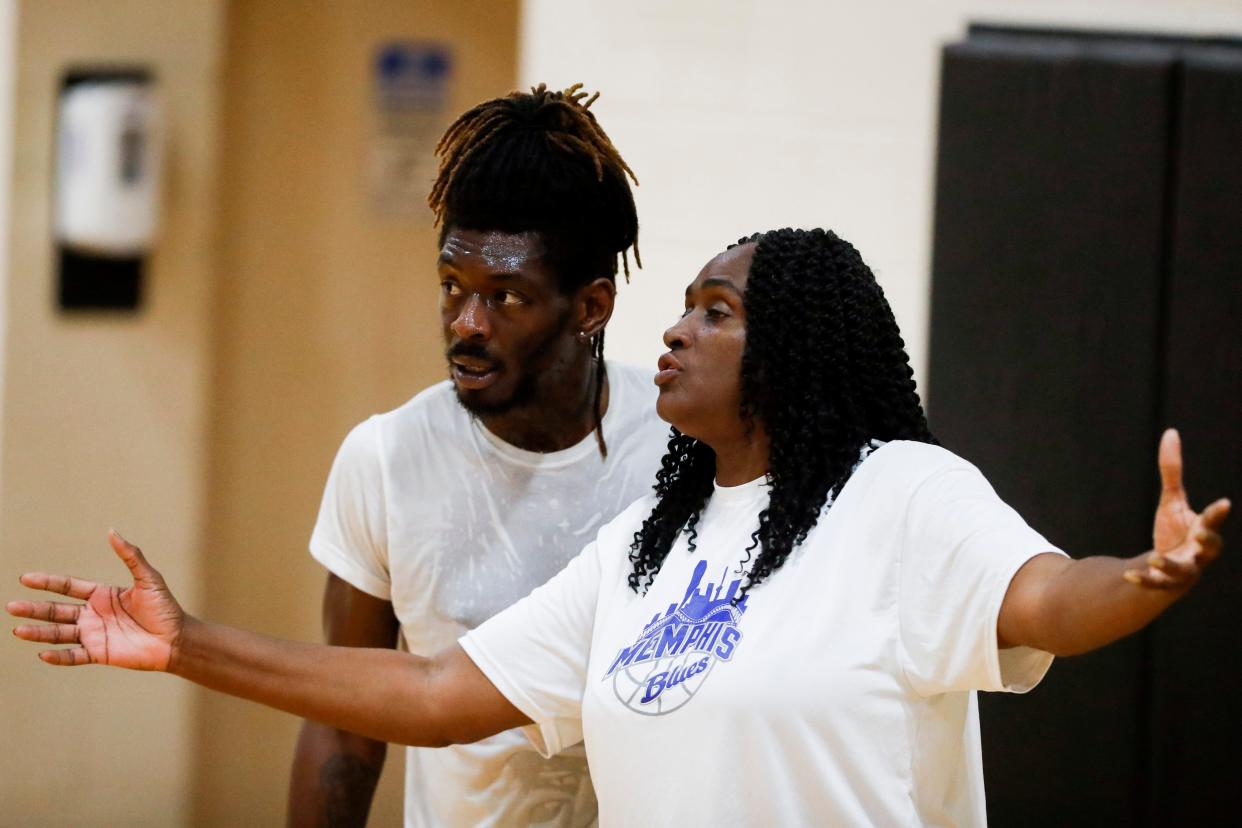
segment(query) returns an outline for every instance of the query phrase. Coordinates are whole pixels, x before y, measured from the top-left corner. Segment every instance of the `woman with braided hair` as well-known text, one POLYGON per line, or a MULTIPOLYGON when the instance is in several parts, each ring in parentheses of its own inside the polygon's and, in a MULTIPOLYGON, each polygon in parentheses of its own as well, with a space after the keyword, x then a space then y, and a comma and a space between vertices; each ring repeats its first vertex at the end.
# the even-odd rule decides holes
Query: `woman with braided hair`
POLYGON ((1026 691, 1040 680, 1054 657, 1093 650, 1145 626, 1190 589, 1218 552, 1228 500, 1192 512, 1181 486, 1180 445, 1172 430, 1161 439, 1159 464, 1163 485, 1150 551, 1132 558, 1068 559, 1004 505, 973 466, 936 446, 926 426, 897 326, 879 287, 853 247, 830 232, 779 230, 747 238, 710 261, 687 289, 684 315, 664 334, 669 351, 660 359, 658 411, 674 428, 654 492, 615 518, 558 576, 433 658, 292 644, 202 622, 185 614, 138 549, 113 534, 111 544, 133 573, 134 585, 125 590, 44 574, 24 575, 23 584, 87 600, 85 605, 13 602, 11 614, 54 622, 17 628, 21 639, 77 645, 40 654, 50 664, 102 663, 172 672, 210 687, 392 741, 431 745, 468 741, 518 724, 549 755, 584 739, 604 825, 979 824, 985 822, 975 690, 1026 691))

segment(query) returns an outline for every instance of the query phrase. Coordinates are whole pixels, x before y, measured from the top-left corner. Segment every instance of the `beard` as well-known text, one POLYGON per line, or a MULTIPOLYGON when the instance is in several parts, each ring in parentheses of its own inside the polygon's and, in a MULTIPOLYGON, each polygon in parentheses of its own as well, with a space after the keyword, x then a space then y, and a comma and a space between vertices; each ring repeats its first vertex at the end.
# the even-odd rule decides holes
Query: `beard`
POLYGON ((455 385, 454 390, 459 405, 474 417, 491 417, 504 415, 534 403, 540 395, 540 380, 545 371, 545 364, 565 333, 565 324, 570 316, 568 310, 554 329, 517 363, 509 363, 495 359, 484 346, 475 343, 461 342, 448 349, 445 356, 471 356, 492 361, 503 371, 511 366, 517 377, 513 389, 506 398, 490 400, 483 399, 468 391, 464 392, 455 385))
POLYGON ((472 397, 469 391, 464 392, 459 388, 455 388, 456 399, 461 407, 474 417, 498 416, 506 414, 530 404, 537 397, 539 389, 538 377, 536 372, 527 368, 520 373, 513 391, 506 398, 499 400, 486 400, 472 397))

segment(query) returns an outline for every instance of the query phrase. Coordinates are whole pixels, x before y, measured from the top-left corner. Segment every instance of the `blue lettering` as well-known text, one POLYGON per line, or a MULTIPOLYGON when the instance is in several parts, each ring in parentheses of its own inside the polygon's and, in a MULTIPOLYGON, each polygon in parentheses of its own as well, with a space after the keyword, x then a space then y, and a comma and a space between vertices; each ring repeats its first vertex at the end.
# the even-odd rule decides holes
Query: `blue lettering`
POLYGON ((724 629, 720 637, 720 642, 715 651, 715 655, 721 659, 726 661, 730 659, 741 636, 741 632, 736 626, 730 626, 724 629))
POLYGON ((626 647, 621 650, 605 675, 605 679, 620 667, 626 667, 632 662, 636 655, 639 648, 636 644, 634 647, 626 647))
POLYGON ((651 677, 648 682, 646 691, 640 702, 646 704, 652 701, 660 695, 666 687, 665 683, 668 676, 668 672, 662 672, 651 677))
POLYGON ((687 634, 687 627, 683 624, 673 624, 663 629, 653 657, 657 658, 678 652, 687 634))
POLYGON ((646 704, 654 700, 666 689, 677 686, 692 677, 706 670, 710 659, 706 657, 693 664, 675 669, 671 673, 667 672, 658 673, 649 679, 645 693, 640 702, 646 704))
POLYGON ((698 644, 697 649, 704 652, 710 652, 723 626, 720 622, 713 622, 708 625, 705 634, 698 644))
POLYGON ((688 637, 683 648, 678 652, 694 647, 697 641, 701 638, 705 628, 704 624, 700 623, 694 625, 691 629, 688 637))

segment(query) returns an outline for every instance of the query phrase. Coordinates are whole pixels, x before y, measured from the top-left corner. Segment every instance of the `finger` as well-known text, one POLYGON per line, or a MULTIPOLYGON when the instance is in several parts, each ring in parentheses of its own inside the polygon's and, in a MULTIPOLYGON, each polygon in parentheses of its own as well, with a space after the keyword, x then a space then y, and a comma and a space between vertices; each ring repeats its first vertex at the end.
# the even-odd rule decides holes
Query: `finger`
POLYGON ((61 623, 76 623, 81 613, 82 605, 57 602, 38 602, 14 601, 6 604, 6 611, 12 616, 61 623))
POLYGON ((1163 432, 1158 451, 1158 463, 1162 484, 1161 499, 1172 498, 1185 498, 1182 480, 1182 457, 1180 436, 1176 429, 1168 428, 1163 432))
POLYGON ((77 666, 94 663, 89 654, 84 648, 77 648, 43 651, 37 655, 45 663, 57 666, 77 666))
POLYGON ((1194 535, 1194 541, 1199 547, 1195 556, 1197 564, 1201 567, 1211 563, 1219 557, 1223 542, 1221 535, 1206 528, 1199 528, 1194 535))
POLYGON ((114 529, 110 529, 108 534, 109 542, 116 553, 127 566, 136 582, 149 582, 159 579, 159 573, 147 562, 140 549, 127 541, 114 529))
POLYGON ((1183 582, 1197 578, 1200 573, 1200 567, 1196 560, 1185 561, 1169 556, 1163 556, 1157 553, 1153 553, 1147 557, 1148 566, 1179 582, 1183 582))
POLYGON ((1225 497, 1214 502, 1204 509, 1200 517, 1204 528, 1213 532, 1219 532, 1231 509, 1231 502, 1225 497))
POLYGON ((23 640, 35 642, 57 644, 80 643, 79 628, 72 624, 48 624, 44 625, 22 625, 14 628, 13 634, 23 640))
POLYGON ((1186 585, 1182 582, 1173 580, 1159 571, 1148 568, 1138 570, 1127 570, 1123 572, 1123 579, 1144 589, 1163 590, 1169 590, 1181 588, 1186 585))
POLYGON ((93 582, 71 576, 55 575, 44 573, 25 573, 19 579, 20 583, 29 588, 59 593, 70 597, 84 600, 89 598, 92 593, 99 585, 93 582))

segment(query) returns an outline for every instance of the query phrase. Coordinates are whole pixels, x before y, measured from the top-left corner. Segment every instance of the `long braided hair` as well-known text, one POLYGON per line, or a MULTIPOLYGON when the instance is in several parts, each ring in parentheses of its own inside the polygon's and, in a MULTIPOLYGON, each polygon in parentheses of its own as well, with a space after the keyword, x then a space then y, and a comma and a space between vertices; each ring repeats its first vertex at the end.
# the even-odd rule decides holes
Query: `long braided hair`
MULTIPOLYGON (((741 416, 744 423, 762 422, 770 442, 768 478, 770 495, 739 569, 746 576, 735 602, 777 570, 816 524, 825 504, 837 496, 849 478, 864 447, 873 439, 936 442, 927 426, 903 340, 882 290, 854 247, 830 231, 782 229, 745 237, 736 244, 756 244, 743 299, 746 317, 746 340, 741 363, 741 416)), ((700 513, 713 491, 716 455, 709 446, 674 429, 654 487, 658 502, 631 544, 629 586, 640 593, 653 582, 678 535, 684 531, 693 552, 700 513)))
MULTIPOLYGON (((436 148, 441 164, 427 201, 441 227, 441 245, 450 229, 493 230, 509 233, 536 232, 545 246, 544 256, 565 295, 602 276, 615 283, 618 253, 628 283, 630 273, 628 251, 632 247, 636 266, 641 267, 637 216, 629 182, 638 180, 589 109, 599 94, 588 96, 578 83, 562 91, 551 91, 542 83, 527 93, 517 92, 479 104, 460 116, 446 131, 436 148)), ((602 396, 605 383, 604 334, 602 330, 589 342, 595 367, 593 407, 599 450, 606 457, 607 448, 602 431, 602 396)))

